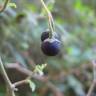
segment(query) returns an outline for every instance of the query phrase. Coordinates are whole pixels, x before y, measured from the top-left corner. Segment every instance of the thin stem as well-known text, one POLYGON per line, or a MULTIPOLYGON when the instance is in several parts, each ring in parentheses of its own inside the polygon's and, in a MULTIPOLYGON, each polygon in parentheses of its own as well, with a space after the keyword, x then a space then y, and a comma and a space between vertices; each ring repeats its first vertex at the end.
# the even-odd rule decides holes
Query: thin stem
POLYGON ((12 89, 12 84, 9 78, 8 77, 8 76, 5 70, 4 66, 2 62, 1 57, 0 58, 0 65, 2 74, 6 83, 8 87, 8 93, 9 95, 7 96, 15 96, 14 89, 12 89))
MULTIPOLYGON (((43 83, 48 86, 47 86, 53 93, 58 94, 53 96, 64 96, 64 94, 56 86, 49 81, 49 77, 48 76, 39 76, 39 75, 35 75, 35 74, 34 75, 32 71, 28 70, 28 69, 24 68, 19 65, 16 64, 9 64, 6 66, 8 69, 14 69, 18 71, 20 73, 24 74, 25 75, 29 76, 27 77, 27 80, 32 78, 28 78, 28 77, 31 77, 43 83), (59 94, 59 95, 58 95, 59 94)), ((21 84, 22 85, 23 83, 19 83, 17 84, 19 86, 18 84, 21 84)), ((14 85, 15 83, 13 84, 14 85)), ((25 84, 25 83, 24 83, 25 84)))
POLYGON ((32 78, 34 72, 31 72, 33 73, 29 75, 26 79, 13 83, 14 86, 16 87, 23 84, 28 83, 28 80, 32 78))
MULTIPOLYGON (((55 28, 54 27, 54 23, 53 18, 51 14, 43 0, 41 0, 41 2, 47 13, 49 22, 49 27, 51 31, 52 32, 54 32, 55 28)), ((50 37, 52 37, 52 33, 51 34, 50 32, 50 37)))
POLYGON ((0 56, 0 63, 1 71, 6 82, 8 86, 11 86, 11 82, 8 77, 3 64, 0 56))
POLYGON ((90 85, 92 86, 90 87, 86 96, 91 96, 93 90, 95 86, 95 82, 93 81, 94 82, 90 85))
POLYGON ((14 92, 15 91, 11 91, 12 96, 16 96, 14 92))
POLYGON ((5 0, 5 2, 3 6, 0 10, 0 13, 4 11, 9 1, 10 0, 5 0))
POLYGON ((23 84, 28 83, 27 80, 28 79, 25 79, 14 83, 13 85, 16 87, 23 84))
POLYGON ((93 65, 93 77, 95 78, 93 78, 95 82, 96 78, 96 60, 94 60, 92 61, 93 65))
POLYGON ((96 83, 96 61, 94 60, 92 61, 93 69, 93 82, 92 83, 86 96, 91 96, 91 95, 96 83))

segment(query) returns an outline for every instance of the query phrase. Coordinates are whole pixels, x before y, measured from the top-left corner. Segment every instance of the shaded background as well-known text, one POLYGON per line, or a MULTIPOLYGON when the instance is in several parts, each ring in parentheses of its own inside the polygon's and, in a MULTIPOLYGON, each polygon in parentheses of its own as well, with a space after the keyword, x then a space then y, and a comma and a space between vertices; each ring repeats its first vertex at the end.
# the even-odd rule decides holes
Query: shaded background
MULTIPOLYGON (((35 65, 38 64, 42 64, 46 63, 48 64, 44 71, 45 75, 43 79, 49 78, 46 82, 40 82, 43 81, 42 79, 38 80, 33 79, 37 86, 36 91, 32 93, 30 89, 27 85, 21 86, 20 85, 19 92, 16 92, 17 96, 85 96, 91 84, 92 80, 92 65, 91 61, 96 58, 96 0, 45 0, 47 6, 52 13, 54 20, 56 28, 56 31, 61 37, 62 46, 61 51, 58 55, 59 56, 52 57, 48 57, 44 55, 41 51, 41 39, 40 41, 41 33, 44 32, 48 27, 48 21, 46 17, 46 13, 40 2, 40 0, 14 0, 12 1, 16 3, 17 7, 16 9, 7 7, 5 11, 1 14, 0 15, 0 53, 3 58, 3 60, 7 65, 6 69, 10 78, 13 82, 24 79, 27 75, 23 72, 16 70, 17 66, 14 71, 14 67, 19 65, 20 68, 20 66, 28 69, 33 70, 35 65), (52 89, 48 84, 49 81, 55 86, 55 90, 53 86, 52 89), (7 66, 9 65, 6 63, 11 63, 11 66, 7 66), (61 92, 57 92, 56 88, 61 92)), ((5 84, 3 81, 2 76, 0 78, 0 96, 4 96, 5 92, 5 84)), ((94 91, 92 96, 96 96, 95 89, 94 91)))

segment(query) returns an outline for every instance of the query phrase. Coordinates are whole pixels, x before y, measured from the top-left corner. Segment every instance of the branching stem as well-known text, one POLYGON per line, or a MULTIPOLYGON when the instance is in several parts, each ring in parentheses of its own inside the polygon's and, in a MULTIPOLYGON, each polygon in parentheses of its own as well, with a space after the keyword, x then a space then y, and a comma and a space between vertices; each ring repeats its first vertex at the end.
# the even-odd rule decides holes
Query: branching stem
POLYGON ((2 74, 8 86, 11 86, 11 82, 8 77, 3 64, 0 56, 0 65, 2 74))
POLYGON ((8 87, 9 92, 8 90, 9 94, 9 96, 12 95, 10 96, 15 96, 14 89, 14 87, 12 90, 12 84, 9 78, 8 77, 8 76, 5 70, 4 65, 1 59, 1 56, 0 59, 0 66, 2 74, 6 83, 8 87))

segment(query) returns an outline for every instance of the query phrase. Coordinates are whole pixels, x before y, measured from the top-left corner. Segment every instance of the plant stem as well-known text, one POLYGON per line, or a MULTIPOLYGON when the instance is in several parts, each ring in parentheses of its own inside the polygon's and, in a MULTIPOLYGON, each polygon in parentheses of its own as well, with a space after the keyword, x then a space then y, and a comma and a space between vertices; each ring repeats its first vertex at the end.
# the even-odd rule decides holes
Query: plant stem
POLYGON ((13 85, 16 87, 23 84, 28 83, 27 80, 28 79, 25 79, 14 83, 13 85))
POLYGON ((93 81, 94 82, 90 85, 92 86, 90 87, 88 92, 86 96, 91 96, 93 90, 95 86, 95 82, 93 81))
POLYGON ((4 66, 2 62, 2 61, 0 56, 0 65, 2 74, 6 83, 8 87, 8 91, 9 95, 7 96, 15 96, 14 89, 12 89, 12 84, 9 78, 8 77, 8 76, 5 70, 4 66))
POLYGON ((31 72, 33 73, 29 75, 26 79, 19 81, 18 81, 12 84, 15 86, 16 87, 23 84, 28 83, 28 79, 31 79, 33 75, 34 72, 31 72))
POLYGON ((5 2, 3 6, 0 10, 0 13, 4 11, 7 6, 7 5, 9 1, 10 0, 5 0, 5 2))
POLYGON ((52 36, 53 31, 54 33, 55 28, 54 27, 54 23, 53 18, 51 14, 43 0, 41 0, 41 2, 47 13, 48 17, 49 25, 50 31, 49 38, 53 37, 52 36))
POLYGON ((96 84, 96 61, 94 59, 92 63, 93 65, 93 82, 92 83, 86 96, 91 96, 92 94, 92 92, 96 84))
POLYGON ((0 56, 0 65, 2 74, 8 86, 11 86, 11 83, 8 77, 3 64, 0 56))

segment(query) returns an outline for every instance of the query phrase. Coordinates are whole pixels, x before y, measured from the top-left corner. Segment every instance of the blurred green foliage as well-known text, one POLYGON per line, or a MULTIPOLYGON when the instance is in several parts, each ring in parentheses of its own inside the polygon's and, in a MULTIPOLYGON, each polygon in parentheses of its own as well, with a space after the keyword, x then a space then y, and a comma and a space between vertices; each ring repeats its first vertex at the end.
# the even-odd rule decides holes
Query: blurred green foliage
MULTIPOLYGON (((2 57, 3 57, 5 62, 10 63, 18 62, 23 66, 32 70, 35 64, 41 64, 48 63, 47 68, 45 68, 45 75, 49 75, 51 81, 64 93, 64 96, 85 96, 86 93, 91 83, 92 77, 92 67, 90 67, 91 63, 91 59, 92 60, 96 58, 96 4, 96 0, 45 0, 45 1, 53 16, 56 28, 56 32, 61 36, 62 47, 59 55, 55 57, 48 57, 44 55, 41 51, 41 43, 40 39, 41 33, 45 31, 48 27, 48 21, 46 17, 46 13, 42 6, 40 2, 40 0, 13 0, 13 2, 16 2, 17 8, 13 8, 7 7, 5 11, 2 13, 0 13, 0 53, 2 57)), ((24 96, 53 96, 51 92, 47 90, 48 91, 42 92, 44 91, 43 89, 44 85, 39 83, 37 83, 37 90, 33 93, 27 94, 24 96)), ((4 92, 2 88, 3 88, 0 83, 0 96, 3 96, 4 92)), ((96 96, 95 92, 93 96, 96 96)))

